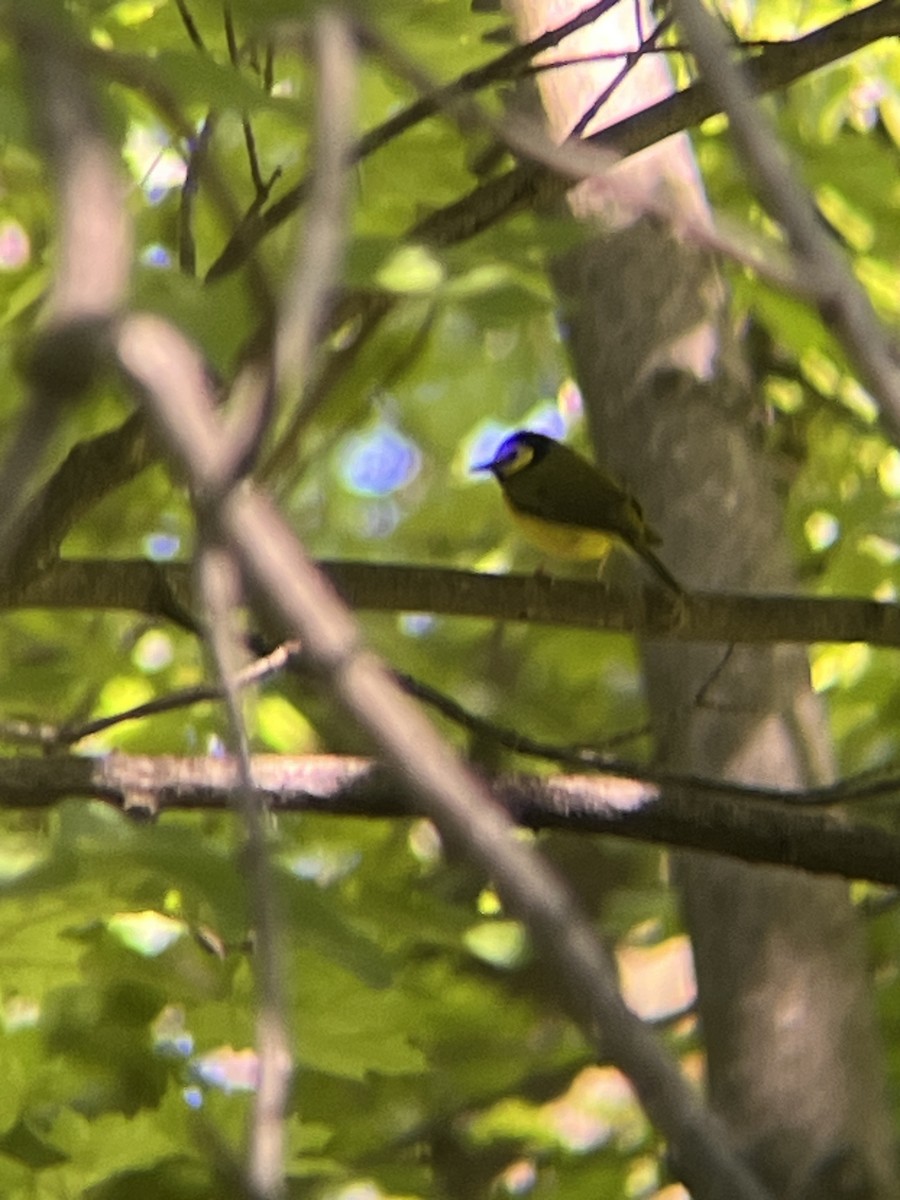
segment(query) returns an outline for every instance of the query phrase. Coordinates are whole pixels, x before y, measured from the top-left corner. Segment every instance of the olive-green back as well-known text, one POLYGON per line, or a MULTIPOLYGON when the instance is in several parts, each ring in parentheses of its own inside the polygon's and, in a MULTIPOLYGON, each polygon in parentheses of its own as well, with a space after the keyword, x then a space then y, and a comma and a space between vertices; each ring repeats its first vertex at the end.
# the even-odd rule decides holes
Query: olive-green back
POLYGON ((613 533, 631 545, 646 546, 658 544, 661 539, 648 525, 637 502, 610 477, 564 445, 556 444, 549 452, 501 481, 508 498, 514 507, 533 516, 556 523, 613 533))

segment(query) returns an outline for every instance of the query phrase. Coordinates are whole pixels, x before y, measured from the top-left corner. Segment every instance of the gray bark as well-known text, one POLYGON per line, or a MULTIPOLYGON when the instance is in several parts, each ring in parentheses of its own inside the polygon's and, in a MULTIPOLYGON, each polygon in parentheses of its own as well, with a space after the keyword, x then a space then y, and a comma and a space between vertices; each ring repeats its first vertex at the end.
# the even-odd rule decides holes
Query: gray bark
MULTIPOLYGON (((898 1189, 878 1038, 866 973, 861 932, 844 885, 786 869, 748 866, 707 856, 681 854, 674 871, 694 949, 711 1101, 732 1129, 737 1143, 774 1194, 794 1200, 821 1195, 841 1200, 896 1196, 898 1189)), ((728 335, 727 299, 713 264, 696 248, 683 244, 658 219, 622 220, 620 212, 612 226, 555 266, 596 458, 628 484, 663 537, 662 558, 687 587, 761 592, 796 588, 780 518, 780 503, 764 453, 739 348, 728 335)), ((658 644, 643 646, 647 693, 660 757, 668 766, 733 780, 795 787, 830 779, 834 764, 824 715, 811 689, 803 649, 658 644)), ((671 207, 704 208, 684 142, 671 141, 629 170, 639 189, 656 189, 675 178, 671 207)), ((580 113, 558 73, 543 98, 556 131, 572 127, 580 113)), ((550 21, 545 4, 514 6, 523 32, 532 36, 550 21)), ((582 185, 574 207, 582 215, 605 208, 597 187, 582 185)), ((649 98, 637 80, 619 99, 626 109, 649 98)), ((603 110, 610 121, 624 109, 603 110)), ((553 24, 564 18, 555 5, 553 24)))
MULTIPOLYGON (((860 931, 844 884, 778 868, 754 867, 701 855, 677 855, 674 870, 694 950, 711 1100, 764 1181, 778 1196, 885 1197, 896 1195, 879 1045, 874 1023, 860 931)), ((676 330, 666 318, 680 311, 673 299, 684 292, 682 311, 689 320, 709 267, 654 227, 642 224, 593 244, 560 268, 568 296, 573 359, 585 395, 593 442, 609 466, 635 490, 663 537, 663 555, 686 585, 766 591, 792 586, 774 489, 739 376, 722 360, 714 380, 700 384, 686 375, 662 372, 628 387, 627 382, 676 330), (610 281, 625 278, 624 289, 610 288, 610 281)), ((790 648, 728 647, 645 645, 646 687, 660 756, 671 768, 747 782, 794 787, 825 781, 831 773, 831 754, 823 713, 809 686, 805 654, 790 648)))

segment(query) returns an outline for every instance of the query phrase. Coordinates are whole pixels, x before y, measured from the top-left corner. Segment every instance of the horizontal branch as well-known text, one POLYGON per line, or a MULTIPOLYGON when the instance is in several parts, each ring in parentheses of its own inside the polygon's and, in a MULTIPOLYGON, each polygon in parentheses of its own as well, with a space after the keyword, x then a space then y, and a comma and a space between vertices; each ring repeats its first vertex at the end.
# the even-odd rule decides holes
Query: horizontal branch
MULTIPOLYGON (((775 864, 900 887, 900 836, 872 825, 847 823, 845 817, 768 800, 746 800, 705 786, 700 794, 688 783, 667 785, 665 796, 654 784, 600 774, 547 777, 512 775, 493 780, 493 795, 517 822, 532 828, 607 835, 721 854, 750 862, 775 864)), ((240 784, 237 761, 218 757, 130 756, 116 754, 101 759, 67 756, 0 758, 0 797, 5 808, 46 808, 67 796, 99 798, 137 815, 152 815, 168 809, 195 810, 229 807, 240 784)), ((393 776, 370 760, 355 757, 258 755, 251 760, 254 784, 274 811, 382 818, 407 817, 412 807, 393 776)))
MULTIPOLYGON (((900 647, 900 605, 869 600, 781 595, 690 594, 681 604, 660 590, 624 591, 596 582, 542 575, 493 575, 437 567, 329 561, 321 566, 348 604, 361 611, 412 612, 621 632, 681 642, 758 643, 862 642, 882 646, 900 647)), ((62 560, 24 588, 0 585, 0 609, 35 607, 55 609, 131 610, 190 626, 192 567, 182 563, 159 564, 143 560, 85 560, 62 560)))

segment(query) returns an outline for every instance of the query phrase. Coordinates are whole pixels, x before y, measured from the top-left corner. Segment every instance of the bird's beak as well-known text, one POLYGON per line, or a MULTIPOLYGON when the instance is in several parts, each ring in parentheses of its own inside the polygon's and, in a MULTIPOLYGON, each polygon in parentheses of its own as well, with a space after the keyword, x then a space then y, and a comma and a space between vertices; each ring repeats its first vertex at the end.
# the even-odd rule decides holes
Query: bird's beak
POLYGON ((494 459, 487 462, 476 464, 471 467, 471 471, 473 472, 494 471, 496 463, 494 459))

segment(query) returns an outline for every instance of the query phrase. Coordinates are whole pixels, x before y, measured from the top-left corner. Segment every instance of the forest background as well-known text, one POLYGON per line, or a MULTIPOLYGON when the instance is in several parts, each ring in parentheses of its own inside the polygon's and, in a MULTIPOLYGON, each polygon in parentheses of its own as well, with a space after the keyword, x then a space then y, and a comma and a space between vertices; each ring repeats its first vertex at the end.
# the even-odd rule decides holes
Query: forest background
POLYGON ((721 4, 716 24, 691 0, 643 14, 624 0, 573 8, 405 2, 340 9, 249 0, 46 1, 4 5, 0 67, 0 303, 3 361, 0 569, 0 890, 0 1191, 7 1197, 460 1197, 893 1197, 900 1060, 896 827, 900 374, 894 331, 900 307, 900 13, 895 2, 721 4), (563 437, 608 466, 639 496, 688 595, 675 601, 622 555, 603 576, 544 564, 511 533, 496 487, 471 469, 521 426, 563 437), (583 71, 575 98, 559 82, 583 71))

